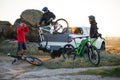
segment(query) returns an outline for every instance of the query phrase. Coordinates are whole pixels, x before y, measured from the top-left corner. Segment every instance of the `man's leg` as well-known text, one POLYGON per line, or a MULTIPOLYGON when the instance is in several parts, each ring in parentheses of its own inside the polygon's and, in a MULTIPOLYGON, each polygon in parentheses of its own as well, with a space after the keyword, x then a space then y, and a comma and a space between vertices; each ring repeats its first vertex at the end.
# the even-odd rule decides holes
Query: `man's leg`
POLYGON ((18 49, 17 53, 20 57, 21 55, 22 60, 24 58, 22 58, 25 53, 26 47, 25 43, 24 42, 20 42, 19 44, 18 42, 18 49))
POLYGON ((21 52, 22 59, 26 59, 23 57, 25 57, 26 49, 26 44, 27 43, 23 42, 22 47, 22 54, 21 52))
POLYGON ((22 53, 22 43, 20 42, 18 42, 17 54, 17 55, 21 55, 22 53))
POLYGON ((20 58, 22 51, 22 47, 20 42, 18 42, 17 53, 15 54, 19 57, 17 58, 15 58, 12 62, 13 65, 16 61, 21 59, 21 56, 20 58))

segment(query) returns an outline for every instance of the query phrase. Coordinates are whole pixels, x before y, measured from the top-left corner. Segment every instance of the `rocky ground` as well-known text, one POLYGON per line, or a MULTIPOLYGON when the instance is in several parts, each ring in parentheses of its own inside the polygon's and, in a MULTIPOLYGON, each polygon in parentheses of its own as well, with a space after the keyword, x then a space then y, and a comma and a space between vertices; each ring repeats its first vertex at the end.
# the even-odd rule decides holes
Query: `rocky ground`
POLYGON ((99 75, 83 75, 77 74, 78 72, 83 71, 90 69, 91 69, 95 70, 93 69, 106 68, 113 68, 111 67, 97 67, 81 68, 68 68, 52 69, 48 69, 42 66, 35 66, 31 65, 28 63, 24 61, 18 61, 17 63, 13 64, 11 64, 12 59, 13 60, 11 57, 5 56, 0 56, 0 80, 120 80, 120 78, 112 77, 103 77, 99 75))

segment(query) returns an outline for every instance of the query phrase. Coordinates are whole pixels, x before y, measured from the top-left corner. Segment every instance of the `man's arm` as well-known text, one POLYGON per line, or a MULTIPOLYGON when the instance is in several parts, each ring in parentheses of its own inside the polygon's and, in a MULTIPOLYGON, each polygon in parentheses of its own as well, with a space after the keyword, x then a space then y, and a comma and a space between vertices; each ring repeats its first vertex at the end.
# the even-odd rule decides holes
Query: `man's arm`
POLYGON ((27 26, 25 27, 24 28, 24 32, 29 32, 29 28, 27 26))
POLYGON ((52 17, 51 18, 55 19, 56 18, 55 14, 51 12, 52 17))

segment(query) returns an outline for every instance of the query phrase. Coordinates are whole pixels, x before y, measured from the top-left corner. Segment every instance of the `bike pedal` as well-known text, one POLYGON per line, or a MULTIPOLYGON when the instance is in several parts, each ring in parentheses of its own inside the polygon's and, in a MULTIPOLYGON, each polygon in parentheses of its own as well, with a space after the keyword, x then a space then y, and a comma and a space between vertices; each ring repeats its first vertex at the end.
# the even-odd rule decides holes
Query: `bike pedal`
POLYGON ((15 58, 12 62, 13 65, 17 60, 15 58))

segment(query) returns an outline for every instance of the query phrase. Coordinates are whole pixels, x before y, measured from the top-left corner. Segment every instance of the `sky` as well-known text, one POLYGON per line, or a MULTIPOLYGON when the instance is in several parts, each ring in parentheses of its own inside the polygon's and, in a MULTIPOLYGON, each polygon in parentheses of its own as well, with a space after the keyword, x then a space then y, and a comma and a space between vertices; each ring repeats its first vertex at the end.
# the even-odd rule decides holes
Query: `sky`
POLYGON ((61 18, 63 18, 67 20, 71 26, 85 26, 90 27, 89 21, 88 20, 88 16, 90 15, 94 15, 96 18, 97 25, 99 29, 98 31, 104 36, 120 36, 120 0, 0 0, 0 21, 8 21, 12 24, 14 24, 15 20, 19 18, 21 13, 25 10, 30 9, 34 9, 39 10, 41 11, 44 6, 48 7, 48 9, 56 15, 56 19, 61 18))

